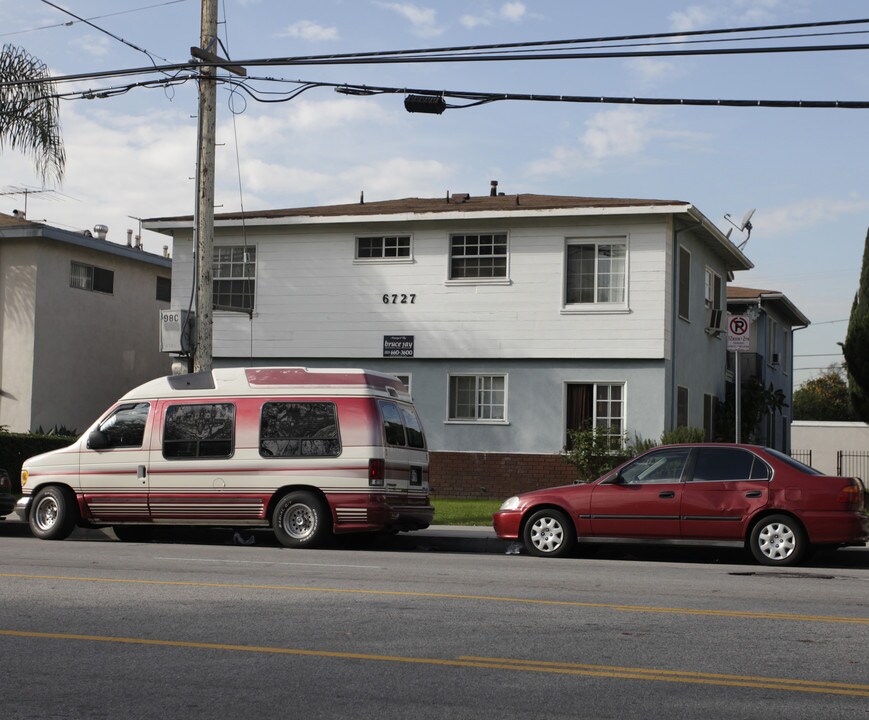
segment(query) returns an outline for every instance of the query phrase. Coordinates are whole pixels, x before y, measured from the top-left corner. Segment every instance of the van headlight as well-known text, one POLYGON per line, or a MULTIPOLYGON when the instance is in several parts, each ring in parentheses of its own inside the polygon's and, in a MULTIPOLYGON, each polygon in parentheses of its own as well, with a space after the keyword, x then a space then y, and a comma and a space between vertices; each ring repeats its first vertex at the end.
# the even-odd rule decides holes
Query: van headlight
POLYGON ((499 510, 502 511, 509 511, 518 509, 520 505, 520 498, 517 496, 512 496, 503 502, 499 510))

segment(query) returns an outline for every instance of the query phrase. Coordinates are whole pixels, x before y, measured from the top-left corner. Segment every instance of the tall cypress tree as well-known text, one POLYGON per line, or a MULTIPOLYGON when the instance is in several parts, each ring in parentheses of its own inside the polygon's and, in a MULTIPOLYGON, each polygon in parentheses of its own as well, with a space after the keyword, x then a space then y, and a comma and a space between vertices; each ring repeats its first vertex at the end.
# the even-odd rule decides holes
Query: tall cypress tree
POLYGON ((845 341, 842 346, 847 365, 851 403, 859 419, 869 423, 869 231, 865 243, 859 287, 853 303, 845 341))

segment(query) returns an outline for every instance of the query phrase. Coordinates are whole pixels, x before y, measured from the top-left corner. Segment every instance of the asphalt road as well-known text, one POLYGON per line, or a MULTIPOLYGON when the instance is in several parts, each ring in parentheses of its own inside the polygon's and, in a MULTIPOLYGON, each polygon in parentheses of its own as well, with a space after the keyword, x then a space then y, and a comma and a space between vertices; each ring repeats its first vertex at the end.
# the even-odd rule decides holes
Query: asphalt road
POLYGON ((359 718, 759 718, 869 718, 869 549, 856 549, 825 555, 798 569, 770 569, 753 565, 738 551, 614 546, 583 548, 575 558, 556 561, 493 553, 441 552, 388 543, 296 552, 268 544, 233 546, 229 536, 214 536, 197 542, 119 543, 102 536, 59 542, 36 541, 17 524, 0 524, 0 718, 233 718, 250 717, 359 718))

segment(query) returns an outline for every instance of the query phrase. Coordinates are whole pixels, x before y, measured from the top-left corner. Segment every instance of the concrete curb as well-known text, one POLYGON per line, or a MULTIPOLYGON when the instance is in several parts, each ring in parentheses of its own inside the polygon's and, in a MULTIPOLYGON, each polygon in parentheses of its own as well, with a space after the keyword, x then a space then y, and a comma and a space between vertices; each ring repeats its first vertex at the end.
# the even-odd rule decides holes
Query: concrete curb
MULTIPOLYGON (((491 527, 459 526, 438 525, 424 530, 388 535, 367 535, 339 536, 336 540, 338 546, 350 549, 369 549, 456 553, 478 553, 505 554, 513 541, 498 538, 491 527)), ((155 526, 160 542, 204 544, 240 544, 235 530, 228 528, 207 528, 155 526)), ((70 540, 92 542, 117 542, 114 532, 109 527, 99 528, 75 528, 70 540)), ((238 532, 241 540, 253 538, 256 545, 279 547, 270 529, 243 529, 238 532)), ((0 521, 0 534, 26 536, 30 534, 26 525, 12 516, 0 521)))

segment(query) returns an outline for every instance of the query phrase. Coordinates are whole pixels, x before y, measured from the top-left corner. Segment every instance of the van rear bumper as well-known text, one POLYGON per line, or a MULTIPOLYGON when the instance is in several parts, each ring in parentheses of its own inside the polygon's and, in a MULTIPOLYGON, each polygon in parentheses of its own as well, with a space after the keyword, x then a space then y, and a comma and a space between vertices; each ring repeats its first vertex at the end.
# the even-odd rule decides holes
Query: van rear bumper
POLYGON ((434 509, 427 499, 412 503, 402 502, 396 498, 378 494, 365 495, 328 496, 334 515, 334 533, 389 530, 418 530, 428 528, 433 520, 434 509))

